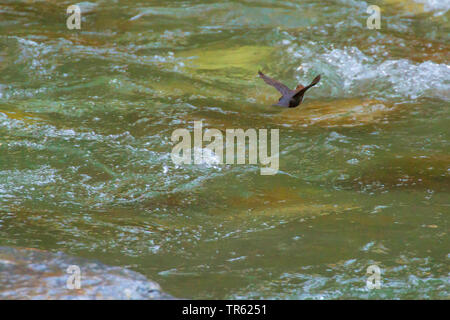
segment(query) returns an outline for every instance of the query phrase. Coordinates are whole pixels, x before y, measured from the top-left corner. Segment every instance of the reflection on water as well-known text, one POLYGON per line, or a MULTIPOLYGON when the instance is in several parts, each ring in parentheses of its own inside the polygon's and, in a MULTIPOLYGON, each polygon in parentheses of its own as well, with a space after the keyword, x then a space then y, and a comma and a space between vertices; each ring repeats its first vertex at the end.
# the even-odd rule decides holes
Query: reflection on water
POLYGON ((286 1, 188 2, 100 1, 82 2, 82 30, 66 30, 65 11, 70 2, 8 1, 1 5, 0 38, 0 245, 31 247, 99 260, 107 264, 131 268, 160 283, 173 296, 199 298, 448 298, 450 290, 448 279, 449 136, 448 130, 450 79, 448 36, 448 1, 400 0, 375 1, 382 9, 382 29, 366 29, 366 1, 338 0, 325 3, 286 1), (280 170, 276 176, 260 176, 258 165, 174 165, 170 159, 172 131, 181 127, 192 131, 194 120, 202 120, 204 128, 280 129, 280 170), (256 76, 259 69, 293 87, 307 83, 319 73, 323 80, 308 93, 300 109, 277 109, 269 106, 280 96, 256 76), (367 267, 375 263, 382 269, 382 289, 369 291, 366 287, 367 267))

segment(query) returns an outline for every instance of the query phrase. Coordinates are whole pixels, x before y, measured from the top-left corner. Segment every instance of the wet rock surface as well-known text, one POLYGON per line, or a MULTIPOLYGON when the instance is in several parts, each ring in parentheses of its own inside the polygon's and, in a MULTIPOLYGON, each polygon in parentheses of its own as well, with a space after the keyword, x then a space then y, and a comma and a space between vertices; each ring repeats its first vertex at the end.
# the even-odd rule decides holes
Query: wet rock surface
POLYGON ((170 295, 163 293, 157 283, 148 280, 145 276, 125 268, 108 266, 94 261, 68 256, 60 252, 55 253, 26 248, 0 247, 0 299, 50 299, 54 300, 95 299, 173 299, 170 295), (68 272, 69 266, 78 266, 80 271, 80 289, 69 289, 67 284, 75 284, 72 280, 75 273, 72 271, 68 272))

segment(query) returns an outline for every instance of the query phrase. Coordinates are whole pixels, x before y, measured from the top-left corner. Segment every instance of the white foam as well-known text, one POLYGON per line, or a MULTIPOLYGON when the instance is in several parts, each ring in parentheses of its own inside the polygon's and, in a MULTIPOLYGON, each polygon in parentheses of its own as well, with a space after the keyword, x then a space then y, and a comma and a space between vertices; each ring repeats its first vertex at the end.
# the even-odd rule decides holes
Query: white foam
POLYGON ((386 87, 386 92, 393 95, 407 97, 414 99, 422 96, 437 97, 442 99, 449 100, 450 84, 450 66, 429 61, 418 63, 414 63, 406 59, 392 60, 387 60, 378 64, 373 58, 367 56, 355 47, 350 48, 338 49, 331 50, 321 56, 323 62, 330 65, 339 78, 343 89, 355 93, 362 90, 357 86, 361 83, 365 83, 372 86, 383 86, 383 82, 388 82, 390 86, 386 87))
POLYGON ((432 12, 436 13, 434 15, 436 16, 445 14, 449 9, 450 11, 450 0, 413 0, 417 3, 421 3, 424 4, 424 10, 427 12, 432 12))

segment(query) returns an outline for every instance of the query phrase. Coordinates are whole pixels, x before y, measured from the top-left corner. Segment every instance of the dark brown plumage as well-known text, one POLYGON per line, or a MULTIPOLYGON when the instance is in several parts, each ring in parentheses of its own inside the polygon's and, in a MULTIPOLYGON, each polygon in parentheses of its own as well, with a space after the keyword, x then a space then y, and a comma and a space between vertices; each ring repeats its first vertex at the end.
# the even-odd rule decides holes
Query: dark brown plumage
POLYGON ((291 90, 285 85, 265 75, 260 71, 258 71, 259 76, 268 84, 276 88, 282 95, 278 102, 275 106, 287 107, 292 108, 296 107, 301 104, 304 95, 307 90, 318 83, 320 80, 320 75, 317 76, 309 85, 305 87, 299 83, 295 90, 291 90))

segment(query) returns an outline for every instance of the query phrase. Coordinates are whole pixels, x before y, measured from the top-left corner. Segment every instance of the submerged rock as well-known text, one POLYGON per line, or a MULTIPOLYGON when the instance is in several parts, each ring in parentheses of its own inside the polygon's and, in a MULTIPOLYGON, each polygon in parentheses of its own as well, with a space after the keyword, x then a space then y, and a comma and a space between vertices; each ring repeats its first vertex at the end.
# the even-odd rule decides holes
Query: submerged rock
POLYGON ((251 46, 225 47, 221 45, 217 45, 206 50, 204 48, 185 51, 180 54, 181 57, 188 58, 192 61, 188 65, 188 67, 203 70, 218 70, 226 68, 232 68, 235 72, 240 69, 242 70, 246 70, 252 74, 256 74, 255 70, 258 70, 258 64, 270 58, 271 54, 275 51, 273 48, 266 46, 251 46))
POLYGON ((171 296, 162 292, 160 287, 157 283, 147 280, 145 276, 125 268, 108 266, 97 262, 90 261, 85 259, 68 256, 60 252, 53 253, 35 249, 23 248, 0 247, 0 299, 97 299, 171 299, 171 296), (70 281, 76 273, 72 272, 78 268, 80 272, 80 288, 68 289, 76 282, 70 281), (68 270, 69 266, 76 266, 68 270))
POLYGON ((334 127, 338 126, 345 127, 351 127, 384 121, 386 116, 395 109, 391 106, 376 100, 345 99, 347 100, 341 100, 319 103, 321 104, 306 104, 301 108, 295 108, 285 109, 276 117, 274 117, 275 121, 280 121, 280 122, 298 126, 316 125, 324 127, 334 127))
POLYGON ((349 186, 353 189, 360 191, 382 191, 400 189, 428 190, 428 192, 447 192, 450 181, 449 169, 450 157, 444 154, 417 155, 397 154, 395 158, 380 159, 365 166, 359 167, 354 175, 350 175, 350 179, 343 181, 339 184, 345 187, 349 186))

